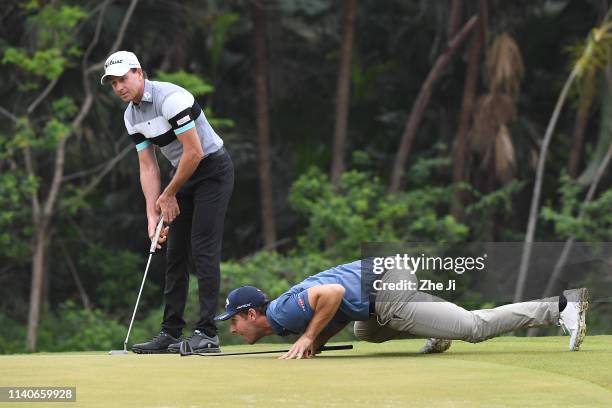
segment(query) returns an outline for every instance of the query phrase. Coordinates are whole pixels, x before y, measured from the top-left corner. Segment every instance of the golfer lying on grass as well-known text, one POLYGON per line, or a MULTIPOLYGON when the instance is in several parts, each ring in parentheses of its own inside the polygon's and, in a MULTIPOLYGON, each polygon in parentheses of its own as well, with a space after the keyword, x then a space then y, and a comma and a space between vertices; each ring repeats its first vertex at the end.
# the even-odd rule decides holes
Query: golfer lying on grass
MULTIPOLYGON (((453 339, 476 343, 495 337, 507 332, 528 327, 560 324, 570 335, 569 351, 577 351, 586 333, 585 313, 588 307, 588 292, 584 288, 564 291, 560 296, 501 306, 493 309, 468 311, 454 304, 427 293, 414 290, 394 290, 362 291, 362 284, 371 285, 366 278, 362 280, 362 260, 337 266, 305 279, 271 302, 262 291, 252 286, 245 286, 235 289, 228 295, 225 313, 215 317, 215 321, 231 319, 231 332, 244 338, 247 343, 252 344, 265 336, 297 334, 301 335, 288 352, 279 358, 285 359, 313 357, 320 348, 351 321, 355 321, 354 332, 357 339, 375 343, 404 338, 429 338, 421 353, 443 352, 449 348, 453 339)), ((382 277, 382 284, 399 283, 416 277, 405 270, 389 270, 382 277)))

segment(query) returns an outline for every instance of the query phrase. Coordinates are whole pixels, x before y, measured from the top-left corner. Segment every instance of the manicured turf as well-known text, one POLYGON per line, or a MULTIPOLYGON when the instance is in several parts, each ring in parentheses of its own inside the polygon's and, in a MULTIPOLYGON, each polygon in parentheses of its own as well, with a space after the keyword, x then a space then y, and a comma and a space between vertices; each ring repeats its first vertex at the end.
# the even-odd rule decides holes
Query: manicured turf
MULTIPOLYGON (((177 355, 148 355, 109 356, 105 353, 67 353, 0 356, 0 386, 77 386, 77 402, 61 404, 0 403, 0 408, 4 406, 29 407, 214 407, 243 406, 264 407, 407 407, 612 407, 612 336, 589 336, 578 353, 566 352, 568 337, 524 338, 504 337, 473 345, 456 341, 448 352, 440 355, 417 355, 423 340, 405 340, 380 344, 354 343, 354 350, 329 353, 307 361, 280 361, 270 355, 227 357, 181 357, 177 355)), ((279 345, 224 347, 226 352, 274 349, 279 345)))

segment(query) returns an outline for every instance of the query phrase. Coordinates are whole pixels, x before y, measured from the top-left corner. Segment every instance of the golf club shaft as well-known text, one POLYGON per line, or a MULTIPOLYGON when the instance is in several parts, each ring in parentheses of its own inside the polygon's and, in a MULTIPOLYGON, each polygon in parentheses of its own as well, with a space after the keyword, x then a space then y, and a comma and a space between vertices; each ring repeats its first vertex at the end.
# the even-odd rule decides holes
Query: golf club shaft
MULTIPOLYGON (((213 353, 191 353, 194 355, 214 357, 226 356, 241 355, 269 354, 280 353, 285 353, 289 351, 287 348, 283 350, 275 350, 263 351, 247 352, 225 353, 221 353, 217 354, 213 353)), ((326 351, 349 350, 354 347, 351 345, 339 345, 335 346, 323 346, 319 351, 324 352, 322 351, 326 351)))
POLYGON ((154 237, 153 237, 149 253, 149 256, 140 288, 136 302, 131 319, 127 334, 124 343, 124 350, 127 350, 127 345, 135 317, 141 296, 146 279, 149 267, 154 253, 157 248, 157 244, 160 236, 163 225, 163 214, 159 221, 155 231, 154 237))
POLYGON ((143 278, 138 295, 136 302, 131 319, 127 334, 124 343, 124 350, 127 350, 127 345, 131 331, 135 316, 139 303, 142 292, 146 279, 146 278, 151 261, 153 254, 154 253, 150 253, 148 260, 143 278))

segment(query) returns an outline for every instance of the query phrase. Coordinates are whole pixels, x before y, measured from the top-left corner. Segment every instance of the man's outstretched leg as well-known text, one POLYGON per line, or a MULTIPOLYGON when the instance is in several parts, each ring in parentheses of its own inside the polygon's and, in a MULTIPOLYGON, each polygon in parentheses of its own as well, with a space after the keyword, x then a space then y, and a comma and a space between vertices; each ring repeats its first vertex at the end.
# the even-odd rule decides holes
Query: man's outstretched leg
MULTIPOLYGON (((560 323, 570 331, 570 350, 574 351, 578 350, 586 332, 585 315, 588 305, 588 294, 586 289, 566 290, 562 296, 506 305, 491 309, 468 311, 454 304, 432 295, 416 291, 385 291, 377 293, 376 310, 380 323, 394 330, 410 334, 417 337, 444 339, 457 339, 475 343, 483 341, 510 331, 536 326, 544 326, 560 323)), ((383 280, 391 282, 406 276, 391 270, 383 280)))

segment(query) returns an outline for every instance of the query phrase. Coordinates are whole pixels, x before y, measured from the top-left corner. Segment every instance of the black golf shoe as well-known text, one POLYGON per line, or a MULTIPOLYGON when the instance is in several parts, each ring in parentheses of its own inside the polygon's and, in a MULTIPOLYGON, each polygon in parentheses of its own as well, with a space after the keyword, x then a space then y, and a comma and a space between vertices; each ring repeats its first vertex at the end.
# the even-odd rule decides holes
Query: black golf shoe
POLYGON ((161 331, 160 333, 147 342, 132 345, 132 352, 139 354, 157 354, 168 353, 168 346, 175 343, 180 343, 182 340, 182 336, 176 338, 165 332, 161 331))
MULTIPOLYGON (((218 353, 221 351, 219 345, 219 339, 217 335, 212 337, 208 336, 203 332, 199 330, 195 330, 192 335, 186 338, 185 341, 189 343, 193 352, 198 353, 218 353)), ((178 353, 181 345, 181 341, 178 341, 168 346, 168 352, 173 353, 178 353)))

